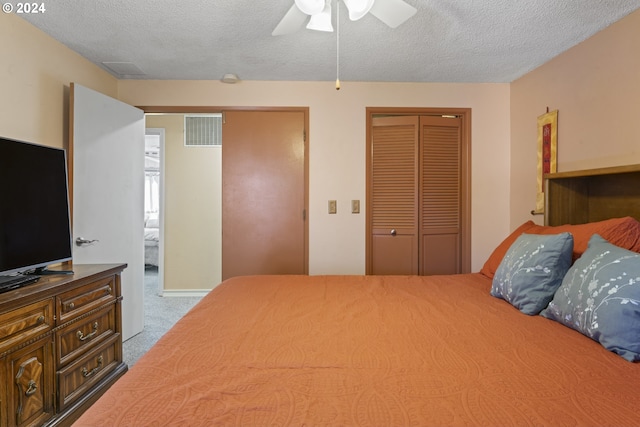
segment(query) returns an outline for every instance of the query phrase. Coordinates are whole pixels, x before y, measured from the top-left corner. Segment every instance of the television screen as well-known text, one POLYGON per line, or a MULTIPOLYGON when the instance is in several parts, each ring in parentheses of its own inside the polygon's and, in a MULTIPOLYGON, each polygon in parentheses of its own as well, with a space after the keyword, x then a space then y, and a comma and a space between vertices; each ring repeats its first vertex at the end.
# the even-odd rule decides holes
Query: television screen
POLYGON ((72 255, 66 156, 64 149, 43 146, 4 138, 0 138, 0 276, 18 272, 25 273, 35 269, 43 270, 47 265, 70 260, 72 255))

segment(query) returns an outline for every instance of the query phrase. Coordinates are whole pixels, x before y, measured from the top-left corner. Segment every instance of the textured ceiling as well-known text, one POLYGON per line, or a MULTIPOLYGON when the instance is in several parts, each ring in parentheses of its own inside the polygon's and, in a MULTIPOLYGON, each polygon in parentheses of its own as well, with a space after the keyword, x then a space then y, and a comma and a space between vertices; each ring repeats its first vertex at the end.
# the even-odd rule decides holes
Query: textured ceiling
MULTIPOLYGON (((218 80, 226 73, 235 73, 241 80, 330 81, 336 79, 336 32, 324 33, 303 29, 294 34, 274 37, 270 34, 292 5, 294 0, 56 0, 46 2, 46 13, 20 16, 61 42, 103 68, 103 62, 123 62, 133 64, 132 74, 114 74, 117 78, 150 79, 195 79, 218 80), (137 76, 136 67, 145 74, 137 76)), ((344 4, 340 3, 340 79, 346 81, 438 82, 511 82, 640 7, 640 0, 404 0, 418 9, 417 13, 400 27, 391 29, 370 14, 355 22, 349 21, 344 4)), ((336 8, 334 0, 334 29, 336 8)))

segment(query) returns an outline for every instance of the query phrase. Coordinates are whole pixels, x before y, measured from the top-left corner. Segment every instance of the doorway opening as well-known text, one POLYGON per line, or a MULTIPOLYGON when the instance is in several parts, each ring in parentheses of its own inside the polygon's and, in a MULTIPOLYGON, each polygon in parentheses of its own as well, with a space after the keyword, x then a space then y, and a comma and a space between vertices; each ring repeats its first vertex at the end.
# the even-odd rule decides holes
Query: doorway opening
POLYGON ((247 256, 263 248, 269 253, 280 252, 276 243, 292 241, 297 245, 295 254, 300 261, 300 271, 306 273, 308 266, 308 222, 305 217, 308 207, 308 154, 306 137, 308 125, 308 109, 296 107, 242 108, 200 107, 140 107, 145 110, 147 127, 165 129, 165 190, 166 198, 164 234, 164 279, 163 296, 188 296, 205 293, 223 280, 223 258, 227 261, 237 259, 234 248, 223 250, 223 234, 227 242, 241 243, 249 239, 249 249, 239 251, 245 267, 241 272, 227 268, 229 276, 236 275, 266 273, 264 269, 247 271, 265 265, 284 274, 293 256, 272 257, 265 263, 252 260, 247 262, 247 256), (284 215, 283 203, 268 209, 261 197, 275 198, 287 194, 280 182, 272 182, 276 173, 288 169, 270 164, 268 160, 275 158, 283 161, 287 160, 297 165, 302 174, 282 180, 297 186, 298 202, 292 215, 284 215), (203 130, 217 134, 221 137, 205 145, 200 137, 194 142, 186 136, 199 136, 203 130), (278 154, 268 137, 289 146, 292 152, 285 155, 278 154), (250 215, 245 226, 239 227, 240 235, 234 235, 231 227, 238 224, 241 215, 250 215), (294 125, 284 126, 277 120, 292 116, 296 118, 294 125), (282 131, 292 133, 291 137, 275 138, 282 131), (282 232, 275 225, 279 221, 287 223, 282 232), (257 214, 273 216, 266 219, 257 218, 257 214), (250 161, 254 162, 249 165, 240 163, 250 161), (223 194, 229 196, 224 203, 223 194), (228 213, 223 215, 225 205, 228 213))
POLYGON ((164 148, 165 130, 161 128, 147 128, 145 132, 145 169, 144 223, 145 277, 148 271, 157 275, 157 294, 162 296, 164 285, 164 183, 164 148))

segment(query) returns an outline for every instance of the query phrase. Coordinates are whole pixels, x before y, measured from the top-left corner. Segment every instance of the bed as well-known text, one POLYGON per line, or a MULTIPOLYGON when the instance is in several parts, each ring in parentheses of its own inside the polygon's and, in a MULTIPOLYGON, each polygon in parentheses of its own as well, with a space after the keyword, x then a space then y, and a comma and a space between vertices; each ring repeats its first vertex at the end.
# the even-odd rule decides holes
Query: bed
POLYGON ((638 216, 622 216, 579 224, 542 227, 529 221, 517 228, 493 252, 479 273, 444 276, 251 276, 230 278, 214 289, 183 318, 109 390, 75 422, 77 426, 226 426, 307 425, 392 426, 639 425, 640 375, 640 288, 640 238, 638 216), (591 293, 567 299, 587 274, 593 279, 585 284, 591 293), (512 274, 526 259, 535 261, 529 272, 538 276, 512 274), (602 280, 611 265, 625 272, 607 272, 613 279, 602 280), (604 301, 594 309, 594 299, 604 301))
POLYGON ((159 254, 159 222, 157 216, 153 216, 145 219, 144 230, 144 242, 145 248, 144 252, 145 256, 145 266, 158 266, 159 254))

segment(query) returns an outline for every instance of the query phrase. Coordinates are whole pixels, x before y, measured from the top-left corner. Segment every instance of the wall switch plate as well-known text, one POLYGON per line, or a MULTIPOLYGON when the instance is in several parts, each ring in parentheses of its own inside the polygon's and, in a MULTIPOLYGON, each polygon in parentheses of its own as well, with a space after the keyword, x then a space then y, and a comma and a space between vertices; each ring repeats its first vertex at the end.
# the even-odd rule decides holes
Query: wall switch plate
POLYGON ((335 200, 329 200, 328 203, 328 213, 331 214, 336 214, 337 212, 337 201, 335 200))
POLYGON ((351 203, 352 210, 352 214, 359 214, 360 212, 360 200, 352 200, 351 203))

